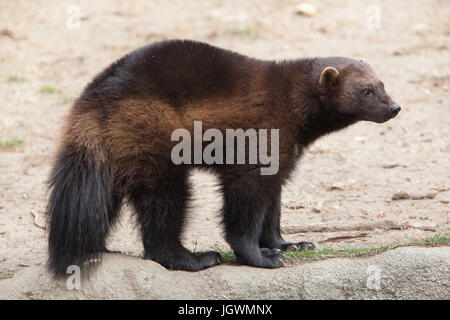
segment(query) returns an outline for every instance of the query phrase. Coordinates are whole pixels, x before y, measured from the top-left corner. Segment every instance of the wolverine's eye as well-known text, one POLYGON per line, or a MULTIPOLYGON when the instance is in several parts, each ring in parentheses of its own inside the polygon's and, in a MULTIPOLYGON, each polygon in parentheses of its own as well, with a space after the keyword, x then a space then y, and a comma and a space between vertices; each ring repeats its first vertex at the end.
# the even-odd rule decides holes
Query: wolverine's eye
POLYGON ((371 89, 366 88, 361 91, 361 95, 365 96, 363 97, 367 97, 369 96, 373 94, 371 93, 373 93, 371 89))

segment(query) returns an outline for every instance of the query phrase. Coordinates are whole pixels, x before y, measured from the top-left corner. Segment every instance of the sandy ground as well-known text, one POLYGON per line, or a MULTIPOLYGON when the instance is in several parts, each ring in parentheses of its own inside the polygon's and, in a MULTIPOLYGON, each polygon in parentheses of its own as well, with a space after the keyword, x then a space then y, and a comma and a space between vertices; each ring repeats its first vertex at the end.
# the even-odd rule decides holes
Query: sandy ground
MULTIPOLYGON (((42 216, 47 197, 45 182, 62 122, 72 103, 88 81, 104 67, 131 50, 161 39, 186 38, 204 41, 256 57, 268 59, 339 55, 366 59, 374 68, 393 98, 404 108, 396 119, 385 124, 361 123, 320 140, 308 150, 290 183, 283 190, 282 224, 288 239, 314 241, 321 247, 365 247, 397 242, 406 242, 440 232, 449 232, 450 171, 450 108, 449 104, 450 64, 449 54, 450 32, 450 7, 447 1, 311 1, 318 11, 311 18, 294 13, 298 1, 129 1, 0 1, 0 143, 16 139, 23 141, 22 145, 0 149, 0 278, 8 278, 21 269, 46 263, 46 234, 42 227, 42 216), (379 31, 366 26, 372 4, 378 5, 381 14, 379 31), (79 29, 72 19, 72 3, 82 11, 79 29), (397 192, 406 192, 411 199, 391 200, 397 192), (334 237, 362 235, 362 237, 321 242, 334 237), (315 232, 321 228, 328 232, 315 232), (342 231, 330 232, 334 228, 342 231)), ((227 248, 217 216, 222 200, 214 187, 215 179, 203 173, 193 175, 195 199, 184 243, 191 249, 227 248)), ((142 248, 128 208, 124 208, 122 220, 109 239, 109 248, 139 255, 142 248)))

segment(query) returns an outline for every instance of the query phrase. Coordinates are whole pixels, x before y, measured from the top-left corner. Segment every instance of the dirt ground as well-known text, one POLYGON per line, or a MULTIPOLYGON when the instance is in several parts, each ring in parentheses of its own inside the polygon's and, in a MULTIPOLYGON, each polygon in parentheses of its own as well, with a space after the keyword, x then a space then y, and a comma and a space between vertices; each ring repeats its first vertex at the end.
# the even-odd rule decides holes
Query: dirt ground
MULTIPOLYGON (((391 95, 403 108, 397 119, 380 125, 365 122, 323 138, 310 147, 289 184, 282 191, 282 225, 287 239, 313 241, 320 247, 369 247, 398 242, 406 242, 434 234, 448 232, 450 200, 450 108, 449 104, 450 64, 450 7, 448 1, 311 1, 317 12, 311 16, 296 13, 297 1, 246 1, 242 0, 184 1, 18 1, 0 0, 0 169, 0 279, 8 278, 21 269, 46 263, 46 234, 43 228, 43 212, 47 198, 45 183, 62 123, 73 101, 92 77, 116 59, 134 49, 158 40, 180 38, 196 39, 260 58, 275 59, 338 55, 364 59, 371 64, 391 95), (376 5, 380 13, 379 30, 367 26, 374 8, 369 5, 376 5), (79 8, 81 15, 80 21, 72 19, 79 8), (14 146, 4 146, 9 140, 14 146)), ((218 218, 221 201, 213 177, 200 172, 193 175, 195 198, 185 236, 185 245, 192 249, 226 248, 218 218)), ((109 248, 137 255, 143 250, 129 210, 124 208, 121 221, 109 239, 109 248)))

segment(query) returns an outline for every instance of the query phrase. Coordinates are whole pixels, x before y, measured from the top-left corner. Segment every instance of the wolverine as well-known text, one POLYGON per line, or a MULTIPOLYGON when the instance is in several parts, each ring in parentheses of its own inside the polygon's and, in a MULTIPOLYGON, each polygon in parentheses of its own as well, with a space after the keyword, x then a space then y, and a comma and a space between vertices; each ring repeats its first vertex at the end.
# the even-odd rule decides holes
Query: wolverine
MULTIPOLYGON (((280 232, 280 198, 282 186, 286 183, 306 148, 318 138, 362 120, 381 123, 395 117, 401 108, 391 99, 371 67, 362 60, 339 57, 312 58, 282 61, 260 60, 196 41, 173 40, 155 43, 132 52, 112 64, 90 82, 70 110, 49 179, 48 228, 49 269, 56 277, 65 275, 68 266, 75 265, 87 270, 90 262, 106 251, 105 240, 118 218, 122 204, 126 201, 133 209, 142 237, 145 259, 154 260, 169 269, 197 271, 220 264, 220 254, 214 251, 192 252, 182 245, 183 228, 191 197, 190 174, 194 168, 207 170, 218 178, 224 202, 221 212, 225 238, 240 263, 256 267, 277 268, 283 265, 282 250, 307 250, 315 247, 311 242, 290 243, 284 240, 280 232), (200 121, 204 130, 213 129, 225 135, 226 130, 277 130, 278 170, 272 174, 260 175, 260 169, 267 165, 259 161, 196 163, 174 163, 170 156, 177 142, 170 138, 176 129, 185 129, 193 135, 195 121, 200 121)), ((221 154, 226 157, 227 149, 224 145, 221 154)), ((245 154, 246 160, 253 155, 245 154)), ((269 146, 271 136, 267 136, 269 146)))

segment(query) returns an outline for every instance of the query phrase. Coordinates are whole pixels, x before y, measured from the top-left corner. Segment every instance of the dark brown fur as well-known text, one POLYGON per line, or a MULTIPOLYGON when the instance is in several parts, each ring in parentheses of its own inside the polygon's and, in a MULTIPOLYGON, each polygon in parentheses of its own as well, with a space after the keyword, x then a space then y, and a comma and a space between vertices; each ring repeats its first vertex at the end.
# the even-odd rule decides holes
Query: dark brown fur
MULTIPOLYGON (((278 174, 263 177, 257 169, 261 164, 201 166, 217 175, 220 181, 224 198, 223 218, 226 239, 242 263, 260 267, 278 267, 282 265, 282 256, 275 249, 285 249, 293 244, 283 241, 280 232, 280 189, 295 167, 303 149, 322 135, 341 129, 363 118, 357 110, 358 102, 353 90, 364 85, 378 85, 379 81, 366 63, 346 58, 324 58, 278 62, 258 60, 202 43, 190 41, 168 41, 151 45, 133 52, 116 62, 95 78, 86 88, 71 110, 50 181, 52 191, 49 204, 49 266, 56 275, 63 275, 70 264, 82 265, 85 260, 104 250, 105 237, 116 219, 124 198, 134 207, 141 228, 146 256, 172 269, 199 270, 219 263, 219 256, 216 252, 191 253, 181 245, 182 228, 190 195, 189 171, 194 165, 173 165, 170 156, 172 148, 176 143, 171 141, 171 133, 177 128, 186 128, 192 132, 194 120, 202 120, 203 129, 216 128, 220 130, 258 128, 280 130, 280 159, 278 174), (326 66, 332 66, 339 70, 339 78, 332 79, 332 74, 326 77, 327 83, 318 84, 321 73, 326 66)), ((377 94, 389 104, 394 104, 384 92, 377 94)), ((311 248, 312 244, 300 242, 299 247, 311 248)))

